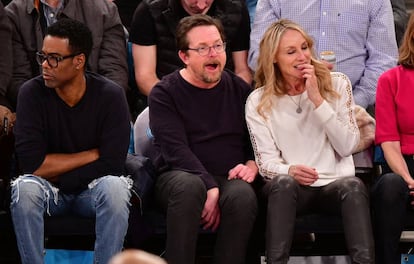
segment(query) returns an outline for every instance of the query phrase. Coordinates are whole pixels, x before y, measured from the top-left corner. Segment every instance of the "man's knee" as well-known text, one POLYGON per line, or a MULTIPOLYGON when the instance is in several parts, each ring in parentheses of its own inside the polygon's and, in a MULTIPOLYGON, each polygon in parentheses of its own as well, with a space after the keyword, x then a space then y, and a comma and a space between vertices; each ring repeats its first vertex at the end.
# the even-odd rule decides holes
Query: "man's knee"
POLYGON ((195 214, 200 214, 206 200, 207 194, 207 190, 201 178, 197 175, 182 171, 177 170, 165 172, 159 176, 155 185, 155 194, 157 201, 162 208, 166 210, 185 212, 184 214, 192 212, 198 212, 195 214))
POLYGON ((242 180, 231 180, 221 194, 220 203, 222 207, 230 206, 230 210, 240 210, 248 212, 250 214, 256 214, 258 209, 258 203, 256 194, 252 186, 248 183, 242 180))
POLYGON ((199 176, 189 173, 181 172, 174 175, 174 179, 169 183, 171 184, 170 189, 170 196, 177 199, 186 199, 205 200, 206 196, 207 189, 206 189, 205 185, 199 176))
POLYGON ((40 179, 35 176, 21 176, 12 182, 11 195, 11 210, 20 209, 26 212, 30 212, 30 209, 38 210, 38 206, 44 206, 49 198, 53 194, 44 184, 44 180, 40 179))
POLYGON ((93 182, 90 186, 91 189, 94 189, 97 194, 99 200, 105 203, 106 205, 115 209, 121 207, 126 206, 129 202, 131 195, 130 191, 131 185, 127 178, 123 177, 113 176, 105 176, 98 179, 93 182))

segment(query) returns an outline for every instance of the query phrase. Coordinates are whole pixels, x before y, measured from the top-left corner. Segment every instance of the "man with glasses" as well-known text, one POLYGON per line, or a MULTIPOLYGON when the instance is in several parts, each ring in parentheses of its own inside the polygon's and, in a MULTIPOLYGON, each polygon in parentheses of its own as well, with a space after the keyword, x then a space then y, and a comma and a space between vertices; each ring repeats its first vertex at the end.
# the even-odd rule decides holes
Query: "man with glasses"
POLYGON ((56 215, 73 214, 96 219, 95 263, 107 263, 111 257, 122 249, 128 225, 130 190, 130 183, 122 175, 129 143, 130 126, 128 108, 124 92, 117 84, 95 73, 86 72, 86 63, 92 50, 92 36, 90 30, 80 22, 70 19, 61 19, 48 28, 41 51, 35 54, 37 61, 42 68, 42 75, 34 78, 22 85, 18 98, 17 114, 19 117, 15 125, 16 147, 16 154, 22 175, 12 182, 12 192, 11 213, 22 263, 33 264, 43 263, 44 239, 44 217, 56 215))
POLYGON ((248 83, 252 83, 252 76, 247 63, 247 58, 249 47, 250 21, 248 11, 244 1, 222 0, 184 0, 180 1, 172 0, 144 0, 138 6, 135 11, 131 24, 129 40, 132 44, 132 51, 134 60, 135 76, 136 82, 139 90, 143 95, 147 96, 154 85, 164 76, 182 67, 183 65, 176 52, 175 37, 175 30, 180 19, 191 15, 200 14, 205 14, 217 18, 222 22, 227 39, 227 62, 226 67, 234 72, 248 83))
POLYGON ((72 58, 81 54, 72 54, 64 56, 54 55, 47 55, 42 52, 37 52, 36 55, 36 60, 39 65, 41 65, 46 61, 51 68, 57 68, 59 62, 69 58, 72 58))
POLYGON ((218 230, 213 263, 220 264, 245 264, 247 244, 257 212, 257 200, 252 184, 258 174, 244 117, 244 107, 246 99, 251 91, 251 87, 239 77, 224 68, 226 61, 224 31, 219 21, 206 15, 194 15, 182 19, 177 27, 176 38, 178 56, 186 66, 166 76, 154 86, 149 96, 149 107, 150 127, 155 139, 154 143, 155 153, 154 163, 159 173, 155 186, 155 196, 161 207, 165 210, 167 218, 167 230, 166 257, 169 264, 195 264, 196 245, 199 228, 214 230, 218 230))

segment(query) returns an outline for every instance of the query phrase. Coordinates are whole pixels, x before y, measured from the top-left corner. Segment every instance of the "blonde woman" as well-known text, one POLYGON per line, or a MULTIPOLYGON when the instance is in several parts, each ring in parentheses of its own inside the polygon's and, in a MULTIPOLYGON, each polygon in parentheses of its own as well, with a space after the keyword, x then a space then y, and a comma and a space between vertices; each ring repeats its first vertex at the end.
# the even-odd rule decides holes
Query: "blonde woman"
POLYGON ((352 263, 374 263, 374 251, 369 210, 368 193, 362 181, 356 177, 352 155, 359 142, 359 133, 353 110, 354 104, 351 84, 347 76, 338 72, 331 73, 326 66, 315 58, 312 39, 301 27, 289 20, 279 20, 268 28, 260 44, 260 52, 255 79, 257 88, 249 97, 246 104, 246 117, 259 171, 265 180, 263 191, 267 199, 266 255, 268 264, 288 262, 290 249, 295 226, 295 219, 297 215, 317 212, 342 215, 345 235, 352 263))

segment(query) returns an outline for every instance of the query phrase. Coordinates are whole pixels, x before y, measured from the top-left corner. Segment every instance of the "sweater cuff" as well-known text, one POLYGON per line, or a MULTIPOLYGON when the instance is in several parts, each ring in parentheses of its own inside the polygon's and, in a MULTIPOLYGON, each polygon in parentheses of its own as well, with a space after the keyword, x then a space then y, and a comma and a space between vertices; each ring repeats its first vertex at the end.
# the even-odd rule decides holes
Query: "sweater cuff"
POLYGON ((288 172, 291 165, 284 164, 279 166, 281 176, 282 175, 288 175, 288 172))
POLYGON ((213 176, 209 174, 207 175, 203 174, 202 176, 201 174, 201 178, 205 185, 207 190, 211 189, 212 188, 218 187, 218 185, 213 176))

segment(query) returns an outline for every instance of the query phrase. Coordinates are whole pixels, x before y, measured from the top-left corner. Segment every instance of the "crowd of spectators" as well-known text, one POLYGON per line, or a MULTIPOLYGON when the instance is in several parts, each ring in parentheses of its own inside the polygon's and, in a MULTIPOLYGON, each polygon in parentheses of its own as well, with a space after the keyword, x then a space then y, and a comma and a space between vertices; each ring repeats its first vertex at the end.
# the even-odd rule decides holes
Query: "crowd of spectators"
MULTIPOLYGON (((79 70, 76 64, 79 53, 58 54, 53 50, 58 46, 52 42, 50 50, 45 49, 45 38, 50 27, 64 19, 76 20, 90 29, 93 44, 90 53, 81 64, 85 80, 103 78, 128 97, 132 89, 139 89, 134 93, 149 99, 150 125, 155 136, 159 157, 154 163, 160 176, 155 184, 156 196, 165 211, 169 213, 170 237, 184 233, 187 238, 181 240, 192 248, 197 235, 181 228, 181 216, 171 217, 170 211, 191 207, 189 200, 170 194, 182 191, 183 182, 189 183, 189 190, 196 184, 183 178, 190 176, 201 180, 197 183, 201 189, 198 199, 190 200, 198 205, 198 211, 188 210, 189 215, 200 215, 195 221, 188 216, 186 228, 199 221, 207 228, 232 230, 234 219, 226 214, 229 207, 238 208, 237 203, 226 203, 225 199, 236 200, 233 188, 241 188, 246 195, 258 190, 249 189, 257 177, 247 177, 264 164, 255 164, 264 156, 251 146, 254 133, 250 132, 251 140, 244 146, 237 140, 249 138, 244 117, 244 108, 237 108, 238 104, 244 105, 251 90, 267 85, 261 74, 271 66, 277 76, 267 81, 277 83, 290 76, 279 63, 276 50, 265 66, 260 64, 262 47, 261 40, 271 25, 281 19, 288 19, 302 27, 312 41, 315 52, 313 59, 318 60, 322 51, 333 51, 336 56, 335 70, 344 74, 335 77, 349 80, 351 89, 339 92, 344 96, 352 95, 347 106, 354 102, 374 115, 377 98, 384 104, 384 77, 380 83, 381 97, 376 97, 377 83, 383 73, 406 61, 399 57, 399 46, 408 47, 403 39, 411 37, 406 31, 409 14, 406 9, 404 0, 341 1, 305 0, 257 0, 180 0, 1 0, 0 8, 0 177, 8 181, 21 174, 37 175, 44 164, 49 169, 48 155, 66 151, 79 152, 100 148, 91 136, 87 146, 77 146, 82 142, 60 141, 59 136, 76 137, 83 129, 70 130, 77 124, 64 124, 67 112, 56 106, 61 99, 69 108, 75 108, 86 98, 81 90, 72 90, 79 93, 76 102, 66 101, 57 93, 58 98, 48 94, 50 102, 31 100, 40 96, 29 92, 34 83, 44 82, 43 88, 69 87, 75 77, 72 71, 58 72, 55 77, 47 67, 59 69, 69 61, 73 63, 73 71, 79 70), (199 90, 209 90, 212 84, 229 89, 235 87, 246 90, 246 94, 219 94, 220 101, 214 94, 200 95, 199 90), (211 152, 218 161, 233 153, 233 161, 220 167, 210 156, 211 152), (28 128, 36 130, 43 143, 35 146, 27 138, 34 138, 28 128), (177 28, 183 20, 187 23, 197 22, 181 35, 177 28), (239 180, 244 183, 236 187, 223 183, 223 174, 230 180, 239 180), (52 115, 59 123, 60 133, 51 126, 46 127, 52 115), (47 103, 52 103, 63 114, 47 113, 47 103), (241 131, 216 129, 218 125, 236 125, 241 131), (194 89, 191 93, 178 93, 179 88, 194 89), (165 179, 177 178, 179 188, 165 179), (234 102, 226 97, 239 96, 241 101, 234 102), (205 117, 214 110, 213 121, 205 117), (212 21, 205 22, 201 17, 214 17, 212 21), (233 143, 223 144, 225 136, 230 141, 236 139, 233 143), (51 79, 60 77, 59 87, 51 79), (30 118, 38 112, 37 120, 30 118), (30 152, 36 159, 27 158, 30 152), (214 137, 208 132, 215 130, 214 137), (33 126, 33 120, 40 122, 33 126)), ((95 168, 96 174, 85 176, 89 182, 76 181, 64 186, 61 193, 78 194, 87 189, 90 182, 110 174, 119 174, 111 163, 102 161, 109 169, 95 168), (66 186, 74 187, 65 191, 66 186)), ((179 245, 167 237, 167 259, 174 263, 191 263, 194 255, 184 256, 179 245)), ((85 164, 71 164, 53 174, 67 183, 70 171, 94 162, 103 157, 103 152, 85 164)), ((302 112, 305 100, 301 94, 286 94, 287 100, 297 106, 297 113, 302 112)), ((115 128, 107 126, 108 134, 103 133, 98 142, 116 142, 115 135, 107 136, 115 128)), ((130 115, 127 121, 132 124, 135 120, 134 109, 124 100, 130 115)), ((233 254, 246 246, 246 235, 239 239, 239 249, 230 249, 233 254)), ((291 66, 308 74, 307 63, 291 66)), ((222 263, 226 263, 224 245, 215 252, 222 257, 222 263)), ((78 117, 83 120, 96 114, 96 109, 78 117)), ((19 246, 24 261, 30 262, 23 248, 19 246)), ((333 64, 324 61, 322 67, 332 70, 333 64)), ((289 46, 286 53, 303 52, 289 46)), ((15 186, 14 193, 15 205, 20 197, 15 186)), ((259 102, 250 109, 263 107, 267 102, 259 102)), ((256 207, 246 205, 252 214, 256 215, 256 207)), ((39 184, 53 188, 40 178, 39 184)), ((294 171, 298 167, 284 161, 294 171)), ((247 217, 245 230, 251 230, 247 217)), ((73 43, 66 44, 70 52, 73 43)), ((97 98, 108 96, 96 93, 97 98)), ((20 240, 27 240, 20 232, 20 240)), ((220 245, 228 244, 224 238, 220 245)), ((106 110, 115 109, 109 104, 106 110)), ((237 263, 243 263, 243 255, 237 263)), ((280 151, 282 157, 287 151, 280 151)))

